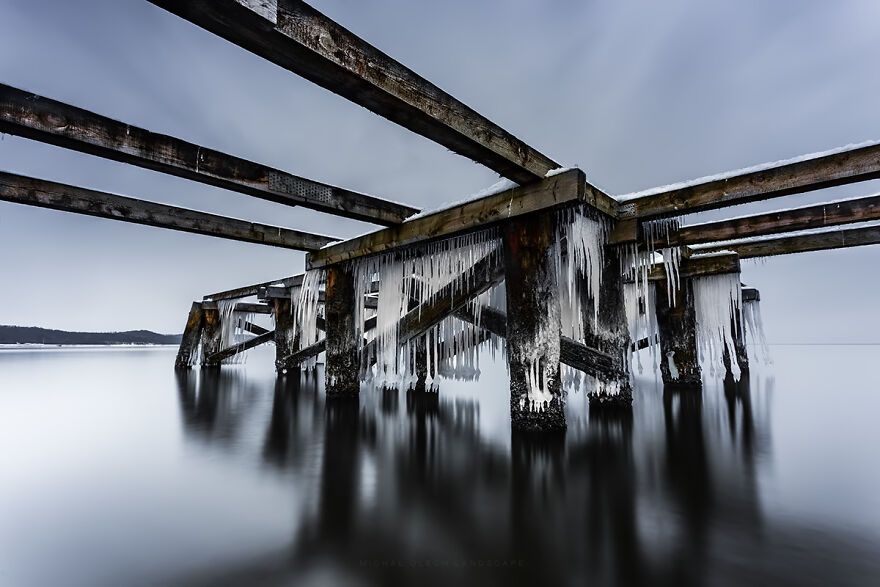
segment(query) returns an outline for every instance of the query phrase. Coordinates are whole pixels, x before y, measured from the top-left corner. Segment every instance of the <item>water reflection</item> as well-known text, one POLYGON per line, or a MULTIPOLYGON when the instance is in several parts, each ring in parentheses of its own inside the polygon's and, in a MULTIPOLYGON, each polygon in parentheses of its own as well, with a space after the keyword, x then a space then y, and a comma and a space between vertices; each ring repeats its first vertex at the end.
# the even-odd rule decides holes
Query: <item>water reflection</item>
MULTIPOLYGON (((325 401, 319 374, 285 375, 275 380, 270 412, 264 423, 260 457, 268 467, 297 480, 302 514, 291 520, 291 541, 284 554, 195 577, 186 584, 210 584, 219 577, 257 577, 266 584, 345 582, 391 585, 495 582, 527 585, 740 584, 747 579, 784 577, 781 568, 809 583, 811 579, 789 565, 791 532, 785 529, 768 538, 757 483, 761 451, 769 451, 769 402, 757 398, 748 380, 708 386, 702 393, 641 381, 636 409, 590 410, 588 419, 560 436, 512 435, 509 450, 480 436, 480 402, 421 391, 364 391, 359 399, 325 401)), ((223 449, 244 433, 248 394, 259 395, 236 370, 207 374, 189 373, 178 376, 182 420, 188 435, 223 449)))

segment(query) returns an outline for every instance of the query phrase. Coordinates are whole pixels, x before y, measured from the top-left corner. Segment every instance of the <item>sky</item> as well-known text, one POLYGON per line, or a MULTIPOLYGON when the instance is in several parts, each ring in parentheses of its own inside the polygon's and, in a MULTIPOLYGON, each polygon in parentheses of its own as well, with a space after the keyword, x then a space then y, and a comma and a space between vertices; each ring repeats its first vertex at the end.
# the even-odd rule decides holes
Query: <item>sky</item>
MULTIPOLYGON (((874 0, 812 0, 522 1, 314 0, 313 6, 559 163, 583 168, 590 182, 615 195, 880 137, 880 72, 880 4, 874 0)), ((0 82, 111 117, 327 183, 425 208, 460 199, 498 181, 496 174, 142 0, 0 0, 0 82)), ((211 292, 295 274, 303 269, 304 253, 0 202, 0 323, 75 330, 127 330, 182 331, 191 301, 211 292)), ((877 303, 879 246, 744 261, 743 281, 760 289, 769 342, 880 342, 880 307, 877 303)), ((343 238, 365 232, 371 225, 299 208, 294 208, 7 135, 0 140, 0 170, 343 238)), ((701 216, 716 218, 880 192, 876 181, 741 206, 701 216)))

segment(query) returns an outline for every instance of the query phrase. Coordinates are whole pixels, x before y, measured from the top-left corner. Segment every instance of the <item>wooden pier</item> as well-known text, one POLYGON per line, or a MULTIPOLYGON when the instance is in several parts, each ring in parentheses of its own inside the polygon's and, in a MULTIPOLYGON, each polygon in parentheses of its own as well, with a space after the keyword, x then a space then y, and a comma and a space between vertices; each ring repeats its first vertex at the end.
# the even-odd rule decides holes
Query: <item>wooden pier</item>
MULTIPOLYGON (((758 290, 740 287, 740 259, 876 244, 880 243, 880 227, 860 224, 880 219, 880 195, 680 226, 678 216, 880 178, 880 145, 868 144, 633 195, 613 197, 592 185, 582 171, 561 166, 303 2, 292 0, 152 0, 154 4, 500 174, 516 186, 431 213, 299 176, 0 84, 0 131, 195 181, 288 206, 300 206, 380 226, 373 233, 347 240, 191 210, 0 171, 0 200, 307 252, 307 273, 207 295, 190 308, 176 366, 214 368, 247 349, 273 341, 278 372, 296 369, 324 353, 327 398, 357 396, 370 370, 382 368, 384 344, 412 354, 412 385, 423 387, 440 372, 440 347, 461 353, 461 340, 437 325, 451 323, 472 330, 470 345, 502 341, 509 367, 512 428, 517 430, 548 431, 564 429, 565 379, 573 372, 598 406, 627 406, 631 401, 632 351, 652 347, 666 385, 698 388, 706 375, 700 365, 699 296, 711 279, 721 277, 734 285, 733 304, 758 303, 758 290), (416 261, 447 250, 467 251, 465 242, 489 243, 487 252, 427 295, 428 281, 415 271, 416 261), (389 323, 384 298, 390 287, 412 293, 389 323), (395 283, 363 268, 373 261, 405 268, 395 283), (260 328, 247 320, 247 314, 270 314, 275 329, 260 328), (222 332, 229 328, 252 337, 230 343, 222 332), (483 303, 488 293, 503 291, 503 306, 483 303), (600 255, 578 228, 599 236, 600 255), (596 255, 583 267, 582 254, 596 255), (633 324, 648 328, 639 335, 633 324)), ((729 341, 719 350, 728 375, 749 370, 743 321, 733 307, 729 341)))

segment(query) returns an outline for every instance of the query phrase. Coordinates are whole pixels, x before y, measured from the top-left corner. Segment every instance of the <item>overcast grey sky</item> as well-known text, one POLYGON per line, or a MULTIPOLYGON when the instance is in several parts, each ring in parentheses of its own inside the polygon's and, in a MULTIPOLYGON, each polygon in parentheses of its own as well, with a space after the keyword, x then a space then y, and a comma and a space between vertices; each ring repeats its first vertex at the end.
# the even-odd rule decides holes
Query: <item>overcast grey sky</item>
MULTIPOLYGON (((592 183, 617 194, 880 137, 880 34, 880 1, 866 0, 511 1, 315 0, 312 5, 562 164, 581 166, 592 183)), ((498 181, 495 174, 141 0, 0 0, 0 82, 311 178, 426 208, 459 198, 498 181)), ((146 329, 180 332, 191 300, 209 292, 296 273, 303 268, 304 254, 0 202, 0 323, 86 330, 146 329)), ((805 254, 745 264, 744 280, 762 290, 764 316, 770 341, 880 342, 876 267, 880 247, 805 254)), ((341 237, 362 233, 370 225, 276 204, 6 135, 0 143, 0 170, 341 237)), ((739 207, 736 214, 879 192, 878 181, 739 207)))

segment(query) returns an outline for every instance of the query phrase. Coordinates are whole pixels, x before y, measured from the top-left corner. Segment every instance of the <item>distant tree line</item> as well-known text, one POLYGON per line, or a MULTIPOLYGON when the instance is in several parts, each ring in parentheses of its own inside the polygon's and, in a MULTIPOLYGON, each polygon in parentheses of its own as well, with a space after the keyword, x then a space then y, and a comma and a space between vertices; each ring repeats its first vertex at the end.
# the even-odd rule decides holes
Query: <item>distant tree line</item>
POLYGON ((180 344, 181 334, 165 335, 146 330, 138 330, 119 332, 74 332, 32 327, 0 325, 0 344, 25 344, 23 343, 70 345, 82 344, 97 345, 124 344, 180 344))

